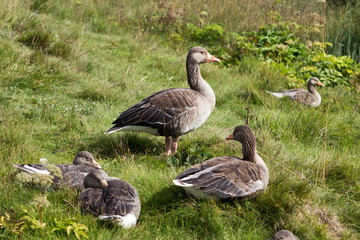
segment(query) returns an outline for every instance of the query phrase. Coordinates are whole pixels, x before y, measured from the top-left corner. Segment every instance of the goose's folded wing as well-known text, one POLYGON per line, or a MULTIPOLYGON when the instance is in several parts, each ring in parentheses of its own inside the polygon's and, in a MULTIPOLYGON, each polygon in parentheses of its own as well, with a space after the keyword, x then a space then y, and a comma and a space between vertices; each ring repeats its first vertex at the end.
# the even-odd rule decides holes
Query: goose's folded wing
POLYGON ((50 173, 49 169, 48 171, 45 166, 41 164, 26 164, 22 165, 18 164, 13 164, 14 167, 20 169, 20 170, 31 174, 36 173, 49 175, 50 173))
POLYGON ((136 203, 135 199, 137 196, 137 194, 134 188, 130 185, 124 181, 122 182, 117 184, 117 187, 106 188, 104 196, 104 205, 105 203, 104 210, 102 214, 103 215, 117 215, 124 216, 130 213, 134 210, 136 203))
POLYGON ((309 92, 304 90, 304 91, 298 93, 292 98, 297 101, 305 104, 310 104, 313 100, 314 102, 314 99, 313 95, 309 92))
POLYGON ((209 168, 214 166, 228 162, 238 158, 227 156, 223 156, 221 157, 216 157, 208 160, 202 163, 194 165, 191 167, 185 170, 176 177, 175 179, 181 179, 187 176, 191 175, 209 168))
POLYGON ((196 92, 192 90, 188 89, 169 89, 157 93, 150 96, 139 103, 133 106, 119 115, 119 116, 113 123, 116 127, 120 127, 128 125, 138 125, 150 127, 155 128, 161 128, 168 123, 178 116, 194 109, 196 102, 196 92))
POLYGON ((79 199, 81 210, 84 212, 90 213, 96 216, 100 215, 102 200, 103 193, 103 189, 99 188, 87 188, 80 193, 79 199))
POLYGON ((184 184, 184 187, 191 187, 196 188, 207 194, 220 198, 225 198, 248 197, 264 189, 264 184, 260 177, 259 169, 253 163, 244 161, 234 161, 214 166, 182 178, 177 181, 184 184))
POLYGON ((281 92, 284 96, 287 96, 293 98, 299 94, 301 95, 302 94, 307 93, 309 92, 303 89, 292 89, 290 90, 289 90, 281 92))

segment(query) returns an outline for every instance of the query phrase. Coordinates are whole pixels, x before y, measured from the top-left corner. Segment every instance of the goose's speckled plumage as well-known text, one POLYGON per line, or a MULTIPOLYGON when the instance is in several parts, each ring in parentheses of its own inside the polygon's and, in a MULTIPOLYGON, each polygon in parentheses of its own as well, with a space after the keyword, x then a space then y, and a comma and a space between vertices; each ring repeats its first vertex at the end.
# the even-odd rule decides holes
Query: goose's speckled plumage
POLYGON ((256 151, 256 139, 250 127, 246 125, 240 125, 235 128, 233 134, 225 138, 228 140, 238 140, 242 145, 243 155, 243 159, 235 157, 229 156, 216 157, 208 160, 200 164, 194 165, 177 176, 173 181, 175 185, 183 187, 189 194, 199 198, 225 199, 230 198, 245 198, 254 196, 266 189, 269 179, 269 173, 266 165, 256 151))
MULTIPOLYGON (((70 187, 78 189, 83 189, 83 181, 86 175, 91 171, 95 169, 100 169, 101 167, 95 160, 92 154, 86 151, 80 151, 75 157, 72 164, 54 164, 61 170, 63 178, 60 178, 54 175, 53 182, 53 186, 58 188, 65 187, 70 187)), ((24 165, 14 164, 12 165, 24 172, 31 174, 37 173, 47 175, 52 175, 50 171, 47 168, 47 164, 28 164, 24 165)))
POLYGON ((271 238, 267 240, 298 240, 300 239, 291 232, 287 230, 282 230, 278 232, 271 238))
POLYGON ((105 132, 108 134, 118 131, 133 131, 146 132, 154 135, 165 136, 166 150, 166 155, 177 152, 177 143, 178 137, 196 129, 204 123, 210 115, 215 106, 215 95, 211 87, 202 77, 200 71, 200 64, 208 62, 219 62, 220 60, 209 54, 207 50, 201 47, 194 47, 188 52, 186 63, 187 76, 190 89, 178 88, 169 89, 158 92, 144 99, 139 103, 133 106, 120 114, 118 118, 113 123, 115 125, 105 132))
POLYGON ((117 178, 108 177, 102 173, 102 171, 95 170, 86 176, 84 183, 85 190, 80 194, 79 199, 82 211, 93 214, 102 220, 110 220, 125 228, 135 226, 141 210, 141 203, 136 189, 127 182, 117 178))
POLYGON ((319 80, 318 78, 314 77, 312 77, 308 82, 308 90, 300 89, 294 89, 281 92, 271 92, 267 91, 267 92, 276 97, 281 98, 285 96, 290 98, 302 104, 307 105, 311 107, 315 107, 319 106, 321 102, 321 98, 320 94, 316 91, 315 85, 324 86, 319 80))

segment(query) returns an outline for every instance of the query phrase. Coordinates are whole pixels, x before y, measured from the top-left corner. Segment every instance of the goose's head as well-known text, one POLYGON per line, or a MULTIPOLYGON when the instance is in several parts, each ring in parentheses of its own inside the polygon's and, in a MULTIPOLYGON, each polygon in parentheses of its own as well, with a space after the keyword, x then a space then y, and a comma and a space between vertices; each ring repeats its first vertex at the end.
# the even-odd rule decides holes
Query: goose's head
POLYGON ((240 142, 241 143, 245 143, 249 141, 255 142, 255 136, 253 132, 249 126, 247 125, 240 125, 234 128, 233 134, 232 134, 227 137, 226 136, 226 140, 235 140, 240 142))
POLYGON ((85 177, 84 182, 84 184, 83 182, 85 188, 104 188, 108 186, 106 179, 108 176, 105 172, 99 169, 97 169, 92 171, 85 177))
POLYGON ((293 234, 293 233, 287 230, 282 230, 278 232, 271 238, 267 240, 298 240, 300 239, 293 234))
POLYGON ((187 61, 189 62, 193 62, 197 64, 205 63, 210 62, 220 62, 220 60, 209 53, 205 48, 197 46, 198 47, 193 47, 189 52, 187 56, 187 61))
POLYGON ((318 85, 323 87, 325 85, 321 83, 319 79, 315 77, 311 77, 308 82, 309 85, 314 85, 312 86, 318 85))
POLYGON ((87 165, 92 166, 96 168, 101 169, 101 167, 95 160, 93 156, 90 152, 84 151, 80 151, 75 157, 73 161, 73 164, 78 165, 87 165))

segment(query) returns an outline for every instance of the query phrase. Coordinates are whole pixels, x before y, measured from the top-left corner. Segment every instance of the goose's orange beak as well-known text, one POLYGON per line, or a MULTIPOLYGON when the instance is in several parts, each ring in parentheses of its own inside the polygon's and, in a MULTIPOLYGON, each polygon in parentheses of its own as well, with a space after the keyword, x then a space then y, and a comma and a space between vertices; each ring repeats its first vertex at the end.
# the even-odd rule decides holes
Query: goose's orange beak
POLYGON ((100 182, 103 187, 107 187, 108 185, 107 181, 104 179, 105 180, 101 180, 100 182))
POLYGON ((322 82, 317 82, 317 85, 324 87, 324 84, 320 83, 322 82))
POLYGON ((93 163, 94 167, 99 169, 103 168, 99 165, 101 164, 98 164, 94 159, 93 163))
POLYGON ((206 59, 206 62, 219 62, 221 61, 217 58, 211 55, 206 59))
POLYGON ((231 134, 224 139, 228 140, 234 140, 234 138, 232 134, 231 134))

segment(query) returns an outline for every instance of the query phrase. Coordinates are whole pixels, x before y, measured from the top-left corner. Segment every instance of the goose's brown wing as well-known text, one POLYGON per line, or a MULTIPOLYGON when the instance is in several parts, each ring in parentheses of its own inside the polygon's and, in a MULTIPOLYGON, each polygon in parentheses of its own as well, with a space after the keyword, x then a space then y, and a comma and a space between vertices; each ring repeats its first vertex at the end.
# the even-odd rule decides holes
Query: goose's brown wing
POLYGON ((221 164, 234 160, 235 157, 225 156, 221 157, 216 157, 208 160, 202 163, 194 165, 180 173, 175 179, 181 179, 185 177, 196 173, 217 165, 221 164))
POLYGON ((84 190, 83 190, 80 195, 79 197, 79 201, 81 209, 83 212, 90 213, 96 216, 100 215, 101 213, 101 209, 103 193, 103 189, 99 188, 88 188, 84 190))
POLYGON ((295 94, 292 98, 296 101, 297 101, 303 104, 309 104, 315 100, 312 94, 309 92, 305 90, 301 91, 300 91, 295 94))
POLYGON ((159 134, 164 136, 163 130, 165 127, 181 115, 186 114, 190 111, 194 110, 196 106, 196 98, 198 97, 198 93, 190 89, 173 88, 175 89, 163 90, 146 98, 120 114, 118 118, 113 122, 114 126, 106 132, 112 132, 117 129, 130 125, 150 127, 155 129, 159 129, 159 134))
MULTIPOLYGON (((257 166, 251 162, 239 160, 233 157, 233 161, 227 161, 224 163, 216 165, 209 165, 205 168, 206 164, 202 164, 203 170, 195 172, 188 171, 189 175, 185 176, 185 174, 180 174, 181 178, 177 179, 183 184, 198 189, 207 194, 219 198, 227 198, 248 197, 252 196, 261 191, 264 190, 264 184, 261 179, 259 170, 257 166)), ((217 158, 211 161, 219 161, 219 159, 217 158)), ((228 159, 229 157, 224 158, 228 159)))
POLYGON ((102 215, 117 215, 124 216, 132 212, 136 206, 136 201, 137 193, 135 189, 129 184, 123 180, 117 179, 118 180, 108 181, 109 186, 105 189, 104 198, 104 205, 102 211, 102 215))

